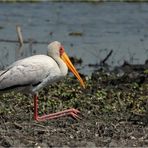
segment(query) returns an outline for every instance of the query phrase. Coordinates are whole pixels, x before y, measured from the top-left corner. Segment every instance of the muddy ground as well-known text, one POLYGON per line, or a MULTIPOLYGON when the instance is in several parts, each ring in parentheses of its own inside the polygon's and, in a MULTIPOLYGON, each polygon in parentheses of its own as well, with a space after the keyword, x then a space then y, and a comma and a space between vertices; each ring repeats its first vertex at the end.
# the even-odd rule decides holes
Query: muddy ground
POLYGON ((77 80, 68 76, 64 80, 46 88, 40 92, 39 105, 40 114, 54 112, 66 109, 72 107, 81 111, 80 118, 82 119, 76 120, 70 117, 65 117, 51 121, 37 122, 33 120, 33 99, 29 97, 14 93, 14 92, 6 94, 0 95, 0 146, 5 147, 21 147, 25 146, 38 147, 62 147, 80 147, 119 146, 148 146, 148 69, 148 64, 147 62, 143 65, 131 65, 126 63, 113 71, 108 71, 107 68, 101 68, 93 73, 91 76, 81 76, 85 79, 86 89, 81 88, 77 80))

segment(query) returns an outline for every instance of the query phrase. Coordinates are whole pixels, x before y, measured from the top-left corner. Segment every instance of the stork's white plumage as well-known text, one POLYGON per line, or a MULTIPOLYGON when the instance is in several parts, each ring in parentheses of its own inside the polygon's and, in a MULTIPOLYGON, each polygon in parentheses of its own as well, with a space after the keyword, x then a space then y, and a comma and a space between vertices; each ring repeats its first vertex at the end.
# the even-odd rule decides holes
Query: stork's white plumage
POLYGON ((44 55, 35 55, 15 62, 7 68, 4 70, 0 72, 0 92, 10 91, 11 90, 15 90, 27 94, 25 93, 30 93, 35 96, 34 97, 34 119, 40 121, 48 119, 52 119, 57 118, 63 116, 70 115, 75 118, 79 116, 76 114, 80 112, 79 111, 75 109, 70 109, 56 113, 51 113, 53 114, 46 115, 39 117, 38 114, 38 92, 41 88, 45 87, 54 82, 59 80, 65 76, 66 76, 67 72, 68 72, 68 68, 71 70, 78 79, 83 87, 85 87, 84 83, 80 76, 73 65, 65 52, 63 47, 60 42, 56 41, 54 41, 48 45, 48 56, 44 55))

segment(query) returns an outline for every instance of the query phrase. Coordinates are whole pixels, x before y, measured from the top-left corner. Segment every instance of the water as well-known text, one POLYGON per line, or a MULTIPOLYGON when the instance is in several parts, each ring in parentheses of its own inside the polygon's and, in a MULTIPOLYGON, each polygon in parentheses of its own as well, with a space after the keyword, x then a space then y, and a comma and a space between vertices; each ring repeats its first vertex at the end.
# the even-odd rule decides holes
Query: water
POLYGON ((41 42, 45 42, 45 44, 33 44, 30 48, 30 44, 25 44, 24 48, 21 55, 17 56, 16 50, 18 47, 17 43, 0 42, 0 67, 6 66, 12 63, 17 59, 35 54, 46 54, 47 48, 47 43, 56 40, 62 42, 67 52, 71 56, 75 56, 78 58, 82 58, 83 64, 79 67, 81 72, 88 74, 92 72, 91 68, 83 65, 99 63, 112 49, 113 53, 107 62, 107 63, 113 66, 120 65, 126 60, 128 62, 137 64, 144 63, 147 58, 148 60, 148 3, 119 3, 115 2, 101 3, 67 3, 61 2, 59 3, 45 2, 43 3, 13 3, 15 4, 7 3, 8 4, 2 3, 0 5, 0 39, 17 40, 16 29, 16 25, 20 25, 22 29, 23 35, 24 40, 32 39, 41 42), (79 35, 70 35, 70 33, 76 33, 79 35))

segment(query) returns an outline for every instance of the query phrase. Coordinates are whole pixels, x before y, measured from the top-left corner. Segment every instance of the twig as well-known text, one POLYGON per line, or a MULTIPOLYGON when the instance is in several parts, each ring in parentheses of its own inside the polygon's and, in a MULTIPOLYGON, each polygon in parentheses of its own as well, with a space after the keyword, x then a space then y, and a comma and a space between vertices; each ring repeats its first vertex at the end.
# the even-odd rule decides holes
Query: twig
POLYGON ((18 40, 20 44, 20 49, 23 45, 23 39, 22 35, 21 28, 18 24, 16 27, 16 29, 18 40))
MULTIPOLYGON (((0 42, 6 42, 13 43, 17 43, 19 41, 15 40, 5 39, 0 39, 0 42)), ((37 41, 33 40, 35 41, 32 40, 32 43, 35 44, 48 44, 50 42, 41 41, 37 41)), ((30 39, 28 40, 24 40, 23 43, 25 44, 28 43, 26 44, 30 43, 30 39)))
POLYGON ((112 54, 113 52, 113 50, 111 50, 103 60, 102 59, 100 63, 102 64, 106 64, 105 63, 112 54))
POLYGON ((16 49, 15 54, 15 58, 17 61, 20 57, 20 55, 24 46, 22 45, 24 45, 23 41, 23 37, 21 31, 21 27, 18 25, 16 25, 16 31, 18 39, 17 43, 18 41, 19 43, 19 47, 16 49))
POLYGON ((14 122, 14 124, 16 128, 21 130, 22 129, 24 128, 21 126, 21 124, 14 122))

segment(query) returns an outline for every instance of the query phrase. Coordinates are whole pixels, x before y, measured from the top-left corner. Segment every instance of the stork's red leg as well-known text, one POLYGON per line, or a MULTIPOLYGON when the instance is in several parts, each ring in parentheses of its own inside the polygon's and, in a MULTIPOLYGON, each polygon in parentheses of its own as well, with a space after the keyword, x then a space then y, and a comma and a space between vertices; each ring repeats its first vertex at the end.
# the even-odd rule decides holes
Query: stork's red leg
POLYGON ((76 114, 81 113, 76 109, 72 108, 70 109, 69 109, 62 111, 54 113, 48 114, 49 115, 44 115, 40 117, 38 117, 38 121, 43 121, 48 119, 49 120, 54 119, 65 116, 70 116, 74 118, 75 119, 80 119, 80 117, 76 114))
POLYGON ((38 121, 44 121, 48 119, 49 120, 54 119, 65 116, 70 116, 74 118, 75 119, 80 119, 80 118, 77 114, 81 112, 79 111, 78 110, 73 108, 62 111, 56 113, 52 113, 47 115, 44 115, 40 117, 38 115, 38 97, 36 94, 34 97, 34 119, 38 121))
POLYGON ((37 120, 38 118, 38 96, 36 95, 34 95, 34 120, 37 120))

